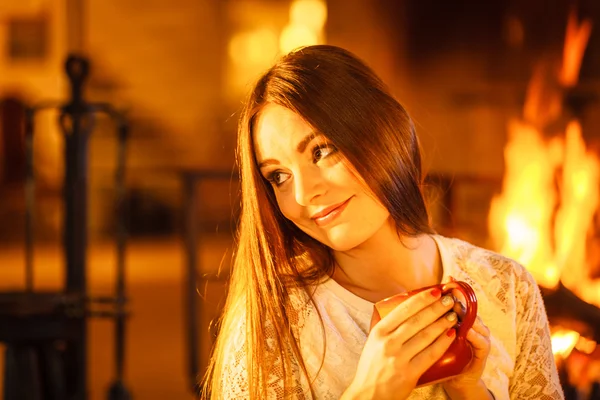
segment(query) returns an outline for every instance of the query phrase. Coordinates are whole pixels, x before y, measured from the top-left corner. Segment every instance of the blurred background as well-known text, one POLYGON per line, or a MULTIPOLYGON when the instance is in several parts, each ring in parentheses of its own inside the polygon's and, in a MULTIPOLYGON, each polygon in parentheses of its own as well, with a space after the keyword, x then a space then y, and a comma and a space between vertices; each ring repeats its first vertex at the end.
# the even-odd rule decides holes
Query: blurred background
MULTIPOLYGON (((126 281, 131 313, 127 328, 125 380, 135 399, 192 399, 189 371, 190 357, 196 357, 203 373, 212 340, 209 323, 218 313, 225 289, 238 201, 234 151, 237 119, 246 94, 257 77, 281 55, 300 45, 326 43, 344 47, 361 57, 381 76, 415 120, 424 150, 424 167, 429 174, 427 191, 436 230, 515 257, 531 271, 544 291, 553 331, 553 346, 564 384, 581 398, 599 398, 600 352, 596 345, 600 336, 600 216, 598 212, 600 129, 600 36, 598 29, 600 2, 593 0, 459 0, 451 1, 415 0, 0 0, 0 291, 23 288, 25 258, 25 143, 22 128, 22 107, 51 99, 68 100, 69 87, 63 64, 69 52, 88 56, 92 69, 85 93, 90 101, 108 102, 126 113, 131 126, 126 163, 126 202, 129 237, 126 256, 126 281), (187 265, 196 268, 194 281, 200 306, 195 312, 199 322, 197 354, 190 354, 186 316, 187 265), (195 244, 193 255, 184 246, 186 238, 195 244)), ((37 115, 34 144, 34 171, 36 177, 34 283, 35 290, 60 290, 64 281, 63 218, 64 141, 53 111, 37 115)), ((111 294, 115 278, 115 132, 108 120, 100 119, 89 143, 88 236, 88 289, 95 295, 111 294)), ((93 318, 89 323, 89 399, 103 399, 114 376, 112 321, 93 318)))

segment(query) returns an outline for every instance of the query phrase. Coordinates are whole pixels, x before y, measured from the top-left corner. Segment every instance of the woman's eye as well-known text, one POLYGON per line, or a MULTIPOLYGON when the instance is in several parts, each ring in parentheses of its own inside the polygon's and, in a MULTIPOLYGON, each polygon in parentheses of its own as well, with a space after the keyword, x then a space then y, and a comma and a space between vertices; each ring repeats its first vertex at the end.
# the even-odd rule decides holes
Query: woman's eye
POLYGON ((337 150, 334 146, 330 145, 319 145, 314 148, 313 153, 313 158, 314 162, 317 162, 329 156, 337 151, 337 150))
POLYGON ((279 186, 285 182, 288 178, 289 174, 280 171, 276 171, 272 173, 267 177, 268 181, 277 186, 279 186))

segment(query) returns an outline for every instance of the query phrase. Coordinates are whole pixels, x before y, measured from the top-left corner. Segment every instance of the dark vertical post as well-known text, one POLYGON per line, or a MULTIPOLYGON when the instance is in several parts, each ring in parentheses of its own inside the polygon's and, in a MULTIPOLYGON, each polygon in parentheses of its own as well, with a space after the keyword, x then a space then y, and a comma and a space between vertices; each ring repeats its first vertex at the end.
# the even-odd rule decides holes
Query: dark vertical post
POLYGON ((126 223, 124 170, 125 164, 125 149, 127 134, 127 125, 122 123, 119 127, 119 139, 117 161, 116 183, 117 193, 117 212, 118 212, 116 237, 117 247, 117 265, 116 296, 118 303, 116 325, 116 370, 117 380, 123 382, 124 353, 125 319, 124 311, 125 293, 125 272, 124 268, 125 262, 126 223))
MULTIPOLYGON (((88 61, 80 57, 69 56, 66 63, 66 69, 71 85, 71 102, 61 108, 60 122, 65 138, 65 168, 64 201, 65 205, 64 222, 64 247, 66 263, 66 277, 65 288, 67 293, 84 297, 87 291, 86 278, 87 220, 87 147, 89 135, 93 128, 93 115, 88 104, 83 100, 83 84, 89 71, 88 61)), ((84 400, 86 396, 87 380, 87 359, 86 355, 87 329, 85 315, 73 319, 71 326, 74 338, 68 342, 65 355, 66 370, 69 374, 66 379, 69 386, 67 391, 71 399, 84 400)))
POLYGON ((186 274, 184 280, 185 284, 185 288, 184 292, 186 297, 185 302, 187 306, 187 325, 185 329, 188 335, 189 353, 189 371, 190 387, 195 390, 199 374, 198 365, 198 309, 196 288, 197 282, 197 252, 196 189, 196 182, 192 172, 183 174, 184 208, 184 212, 185 220, 183 221, 185 228, 184 234, 187 262, 186 274))
POLYGON ((33 151, 34 109, 27 108, 25 112, 25 135, 26 157, 26 170, 25 193, 26 212, 25 217, 25 284, 27 292, 32 292, 33 288, 33 255, 34 233, 33 225, 35 198, 35 186, 33 162, 33 151))

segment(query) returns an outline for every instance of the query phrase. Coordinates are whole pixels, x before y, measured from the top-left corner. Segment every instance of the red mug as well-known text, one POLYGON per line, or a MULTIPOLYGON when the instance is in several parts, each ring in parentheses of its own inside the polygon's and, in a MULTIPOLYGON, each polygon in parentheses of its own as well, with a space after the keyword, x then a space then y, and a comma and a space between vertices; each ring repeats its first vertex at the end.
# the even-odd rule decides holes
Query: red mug
POLYGON ((465 306, 466 310, 464 316, 455 324, 456 336, 454 340, 443 356, 426 371, 418 380, 417 387, 441 382, 452 378, 462 373, 465 368, 471 361, 473 357, 473 352, 471 347, 466 338, 468 332, 474 323, 477 316, 477 299, 473 290, 466 282, 460 281, 452 281, 448 283, 434 285, 395 295, 375 303, 373 317, 371 323, 371 328, 394 308, 410 297, 420 292, 433 289, 438 288, 442 291, 442 295, 452 294, 452 290, 457 290, 462 293, 466 303, 465 306))

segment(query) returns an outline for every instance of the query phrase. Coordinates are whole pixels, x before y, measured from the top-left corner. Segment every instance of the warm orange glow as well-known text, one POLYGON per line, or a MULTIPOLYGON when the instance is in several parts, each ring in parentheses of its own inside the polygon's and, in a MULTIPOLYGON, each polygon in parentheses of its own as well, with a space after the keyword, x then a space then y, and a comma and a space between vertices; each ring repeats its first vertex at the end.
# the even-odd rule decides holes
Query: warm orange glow
POLYGON ((501 253, 515 259, 530 269, 537 282, 547 287, 554 287, 558 282, 560 273, 552 255, 551 220, 556 206, 557 198, 554 188, 554 174, 561 157, 561 145, 558 141, 545 142, 535 128, 513 120, 509 127, 509 141, 505 149, 505 158, 506 162, 503 193, 493 199, 490 210, 490 233, 501 253))
POLYGON ((241 32, 234 35, 229 42, 228 51, 229 56, 234 63, 241 65, 256 65, 263 68, 273 61, 277 53, 277 36, 274 31, 266 28, 261 28, 254 30, 241 32))
POLYGON ((564 359, 569 355, 577 343, 580 337, 579 333, 569 330, 565 330, 561 329, 553 333, 551 337, 552 350, 554 355, 564 359))
POLYGON ((577 83, 582 59, 591 33, 592 24, 590 20, 586 20, 580 23, 577 20, 576 15, 573 11, 569 17, 565 39, 565 44, 563 52, 563 62, 560 74, 560 83, 568 87, 573 86, 577 83))
POLYGON ((528 85, 526 97, 523 111, 523 115, 525 120, 538 126, 542 126, 556 121, 562 111, 562 103, 561 93, 548 86, 548 67, 543 64, 537 65, 531 80, 528 85))
POLYGON ((291 3, 289 12, 290 18, 289 23, 285 26, 280 35, 279 46, 281 53, 287 53, 301 46, 313 45, 323 43, 324 29, 327 17, 327 7, 324 0, 295 0, 291 3))
POLYGON ((563 283, 581 298, 590 303, 600 305, 600 280, 593 280, 589 278, 586 252, 587 236, 592 227, 594 215, 598 208, 599 202, 600 162, 597 156, 586 151, 586 147, 581 135, 581 129, 579 123, 572 123, 567 127, 566 136, 565 157, 563 166, 561 194, 561 206, 556 215, 555 239, 556 243, 556 260, 563 267, 568 268, 561 277, 563 283))
POLYGON ((271 5, 266 4, 262 7, 254 6, 247 7, 240 3, 232 2, 230 11, 236 27, 228 41, 228 59, 226 75, 226 94, 233 100, 245 94, 249 85, 253 82, 276 61, 278 57, 299 47, 325 43, 325 26, 327 19, 327 5, 325 0, 291 0, 288 5, 280 5, 276 2, 271 5))
POLYGON ((327 17, 327 8, 324 0, 295 0, 290 7, 290 19, 291 23, 296 24, 303 25, 309 28, 313 31, 318 31, 324 28, 327 17))
POLYGON ((538 283, 545 287, 554 288, 561 279, 565 286, 589 303, 600 305, 600 280, 591 280, 588 275, 586 251, 587 236, 592 228, 593 218, 599 203, 600 162, 597 156, 587 151, 582 137, 580 124, 572 122, 568 125, 564 141, 560 140, 545 141, 534 127, 515 121, 510 124, 509 141, 505 149, 506 164, 503 193, 493 199, 490 210, 489 225, 492 238, 502 253, 517 260, 528 268, 538 283))
POLYGON ((575 346, 576 349, 581 352, 589 355, 593 353, 596 349, 597 348, 597 344, 594 340, 588 339, 582 336, 581 336, 575 346))
POLYGON ((318 44, 318 34, 306 26, 298 24, 289 24, 283 30, 280 37, 280 51, 283 53, 287 53, 298 47, 303 46, 318 44))
POLYGON ((278 37, 277 31, 268 27, 257 27, 257 28, 242 30, 234 34, 230 39, 228 45, 228 52, 229 60, 227 74, 227 88, 226 92, 231 96, 240 97, 247 89, 248 85, 270 66, 277 57, 279 48, 278 37))
MULTIPOLYGON (((513 121, 509 127, 509 140, 505 150, 505 172, 502 195, 493 198, 488 222, 492 239, 501 253, 517 260, 529 270, 540 285, 549 288, 556 287, 560 281, 586 302, 600 306, 600 280, 592 280, 589 275, 587 248, 588 238, 593 229, 593 221, 599 205, 600 175, 600 161, 596 155, 587 150, 582 136, 580 123, 572 120, 567 126, 563 137, 551 139, 544 137, 537 127, 556 120, 562 113, 562 92, 548 83, 547 71, 552 69, 546 65, 540 65, 531 80, 524 107, 524 119, 529 122, 513 121)), ((569 86, 576 84, 582 57, 592 24, 588 21, 579 24, 572 14, 568 23, 562 69, 556 78, 562 85, 569 86)))

